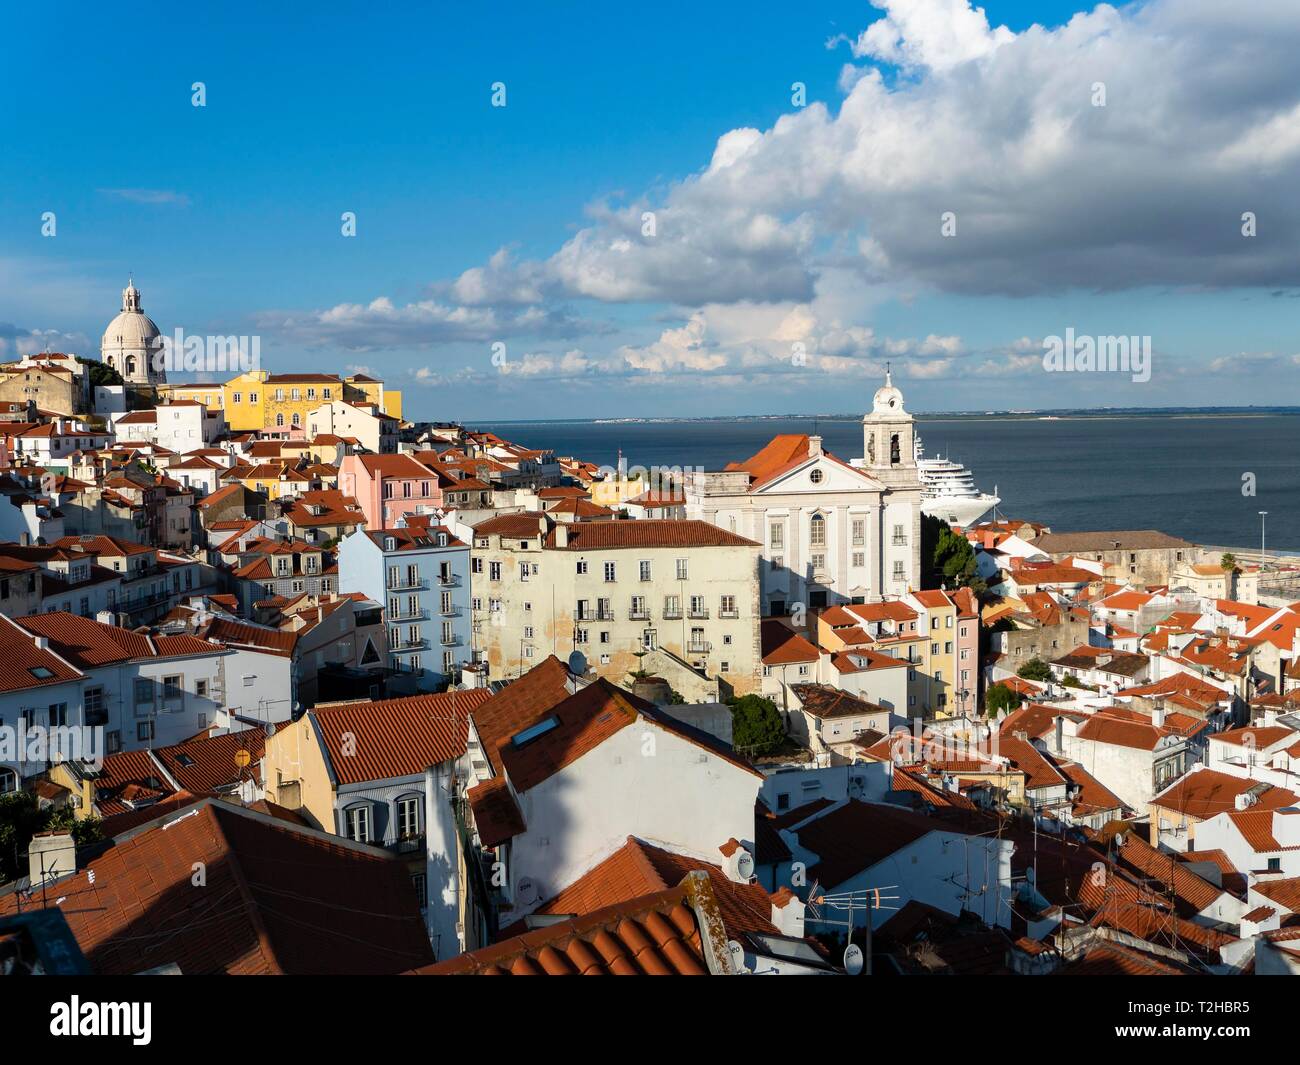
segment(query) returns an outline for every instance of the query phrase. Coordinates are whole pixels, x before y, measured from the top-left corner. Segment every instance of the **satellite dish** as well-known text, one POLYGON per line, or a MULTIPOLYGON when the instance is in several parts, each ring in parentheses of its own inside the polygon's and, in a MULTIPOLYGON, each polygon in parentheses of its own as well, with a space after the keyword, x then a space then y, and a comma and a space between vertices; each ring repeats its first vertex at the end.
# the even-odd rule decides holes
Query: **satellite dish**
POLYGON ((580 651, 575 649, 570 655, 568 659, 568 670, 572 675, 580 677, 585 675, 588 670, 588 661, 585 655, 580 651))
POLYGON ((247 767, 251 761, 251 755, 249 751, 244 749, 240 749, 235 752, 234 759, 236 766, 242 769, 247 767))
POLYGON ((753 875, 754 869, 754 860, 748 851, 743 851, 738 855, 736 863, 737 872, 741 878, 747 880, 753 875))
POLYGON ((844 967, 847 974, 856 976, 862 974, 864 967, 864 955, 862 949, 855 944, 850 944, 846 947, 843 957, 844 967))
POLYGON ((745 959, 745 951, 743 945, 735 940, 729 940, 727 946, 730 954, 734 969, 738 972, 746 972, 745 959))

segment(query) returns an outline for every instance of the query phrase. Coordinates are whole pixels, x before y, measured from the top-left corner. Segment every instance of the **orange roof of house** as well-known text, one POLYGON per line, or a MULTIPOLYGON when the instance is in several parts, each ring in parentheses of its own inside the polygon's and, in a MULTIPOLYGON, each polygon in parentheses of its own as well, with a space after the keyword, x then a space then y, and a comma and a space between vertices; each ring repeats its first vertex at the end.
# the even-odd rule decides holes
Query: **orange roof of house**
POLYGON ((80 671, 50 650, 38 648, 30 633, 6 616, 0 614, 0 647, 4 648, 0 660, 0 694, 57 684, 82 677, 80 671))
POLYGON ((761 654, 763 664, 768 666, 788 664, 816 662, 820 656, 819 649, 803 636, 776 618, 764 618, 760 624, 761 654))
POLYGON ((701 905, 707 914, 715 911, 711 880, 703 874, 685 879, 676 887, 614 904, 570 920, 532 930, 493 945, 417 970, 420 975, 708 975, 704 938, 712 937, 712 948, 726 950, 721 928, 701 928, 694 909, 701 905))
POLYGON ((490 689, 484 688, 391 699, 319 706, 308 712, 316 724, 338 784, 350 784, 423 774, 428 767, 457 758, 465 753, 468 733, 467 722, 470 713, 486 704, 492 696, 490 689))
MULTIPOLYGON (((100 975, 132 975, 171 962, 185 975, 223 974, 384 975, 429 963, 433 956, 405 863, 382 852, 210 798, 134 831, 73 875, 57 881, 58 905, 93 971, 100 975), (205 885, 193 886, 195 862, 206 867, 205 885)), ((0 913, 14 914, 20 900, 13 894, 0 898, 0 913)))
MULTIPOLYGON (((567 525, 567 550, 578 551, 631 548, 682 547, 760 547, 756 542, 701 520, 689 519, 643 519, 622 521, 580 522, 567 525)), ((547 537, 547 547, 557 547, 556 533, 553 528, 547 537)))
MULTIPOLYGON (((708 874, 728 934, 757 932, 767 934, 779 934, 771 920, 772 897, 756 882, 743 884, 730 880, 717 863, 675 853, 629 835, 624 845, 536 909, 533 913, 582 915, 636 898, 672 888, 691 872, 698 870, 708 874)), ((523 931, 518 925, 512 930, 523 931)))
POLYGON ((1156 795, 1151 801, 1153 805, 1179 812, 1199 820, 1211 818, 1220 813, 1236 811, 1236 797, 1251 792, 1255 794, 1255 809, 1271 810, 1292 805, 1297 801, 1297 795, 1291 791, 1209 769, 1199 769, 1187 773, 1166 790, 1156 795))

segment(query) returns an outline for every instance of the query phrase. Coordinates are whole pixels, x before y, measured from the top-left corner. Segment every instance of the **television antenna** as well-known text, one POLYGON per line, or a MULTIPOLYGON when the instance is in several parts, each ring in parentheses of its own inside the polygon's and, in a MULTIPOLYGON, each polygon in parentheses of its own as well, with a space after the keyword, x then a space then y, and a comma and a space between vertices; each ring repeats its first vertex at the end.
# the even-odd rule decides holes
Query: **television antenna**
POLYGON ((872 929, 871 914, 873 910, 899 910, 891 903, 900 901, 900 896, 884 893, 896 890, 898 885, 870 887, 832 894, 821 894, 815 881, 809 893, 808 909, 812 916, 805 921, 845 928, 849 942, 843 956, 846 971, 851 975, 872 975, 872 929), (865 916, 865 952, 851 942, 856 923, 856 914, 860 910, 865 916), (845 914, 845 918, 822 916, 823 910, 828 913, 845 914))

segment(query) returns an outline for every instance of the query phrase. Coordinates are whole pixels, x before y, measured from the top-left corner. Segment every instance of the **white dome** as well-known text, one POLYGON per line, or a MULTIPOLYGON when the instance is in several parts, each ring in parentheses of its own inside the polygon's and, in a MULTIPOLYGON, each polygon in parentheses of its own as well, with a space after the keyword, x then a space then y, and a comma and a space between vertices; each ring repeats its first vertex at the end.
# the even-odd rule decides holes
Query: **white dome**
POLYGON ((901 391, 892 385, 892 373, 887 369, 885 385, 876 391, 873 401, 873 413, 882 414, 904 414, 903 396, 901 391))
POLYGON ((101 344, 101 357, 131 384, 149 384, 165 381, 165 373, 154 365, 155 354, 162 349, 162 338, 160 330, 150 317, 143 312, 139 290, 131 282, 123 292, 122 309, 106 327, 101 344))
POLYGON ((161 334, 155 323, 144 313, 137 311, 122 311, 107 326, 101 343, 104 350, 153 351, 161 334))

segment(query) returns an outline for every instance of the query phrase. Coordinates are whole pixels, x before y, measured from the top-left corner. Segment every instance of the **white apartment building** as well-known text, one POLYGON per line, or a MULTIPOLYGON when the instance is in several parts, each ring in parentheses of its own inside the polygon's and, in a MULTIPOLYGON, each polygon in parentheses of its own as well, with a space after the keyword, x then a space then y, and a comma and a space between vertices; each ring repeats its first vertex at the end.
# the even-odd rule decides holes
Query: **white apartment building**
POLYGON ((176 453, 183 454, 210 446, 228 432, 224 414, 220 409, 212 410, 193 400, 177 400, 153 409, 125 414, 114 419, 113 426, 119 442, 153 443, 176 453))
POLYGON ((334 400, 309 411, 307 416, 308 436, 310 440, 324 434, 355 438, 368 451, 378 454, 396 454, 401 421, 385 413, 374 404, 334 400))
POLYGON ((761 690, 757 543, 702 521, 646 519, 559 523, 539 511, 501 515, 475 526, 471 560, 472 609, 476 655, 487 662, 491 679, 516 678, 553 653, 563 658, 578 649, 596 674, 622 684, 638 668, 662 677, 688 701, 706 701, 761 690))
POLYGON ((685 487, 687 517, 706 521, 762 544, 762 608, 765 615, 780 615, 794 611, 799 603, 809 610, 846 602, 867 602, 885 595, 900 596, 920 584, 921 481, 915 460, 913 419, 903 406, 903 397, 887 374, 886 384, 875 393, 872 411, 863 418, 864 456, 847 462, 824 450, 820 436, 778 435, 758 453, 721 471, 688 474, 685 487))

